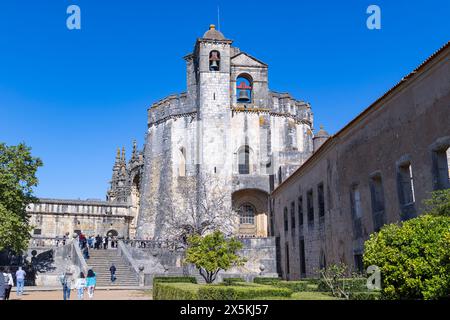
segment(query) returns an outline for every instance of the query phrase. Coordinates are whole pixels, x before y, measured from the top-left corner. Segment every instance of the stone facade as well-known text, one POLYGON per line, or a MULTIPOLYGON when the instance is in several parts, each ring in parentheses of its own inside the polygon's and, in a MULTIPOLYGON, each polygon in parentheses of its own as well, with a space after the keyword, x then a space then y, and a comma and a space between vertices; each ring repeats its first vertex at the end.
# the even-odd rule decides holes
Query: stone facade
POLYGON ((312 139, 313 117, 309 103, 293 99, 290 95, 271 92, 268 87, 268 66, 264 63, 237 48, 213 26, 203 36, 197 40, 192 54, 186 55, 187 92, 170 96, 152 105, 148 112, 148 129, 144 151, 144 163, 140 191, 141 197, 137 231, 138 238, 164 239, 167 227, 166 212, 162 203, 171 198, 173 203, 189 196, 195 197, 195 189, 190 196, 180 192, 187 180, 213 176, 220 180, 222 192, 228 196, 226 206, 242 214, 237 232, 241 235, 267 237, 268 196, 272 189, 312 154, 312 139))
POLYGON ((272 231, 277 238, 281 271, 284 278, 291 279, 314 276, 318 269, 332 263, 342 262, 362 271, 363 242, 384 224, 413 218, 423 211, 423 200, 428 198, 433 190, 450 188, 450 158, 450 46, 448 42, 444 47, 437 52, 335 135, 325 141, 317 141, 317 150, 302 166, 272 193, 270 203, 275 226, 272 231))
POLYGON ((120 237, 129 237, 129 231, 133 218, 130 214, 130 205, 126 203, 120 204, 114 204, 109 202, 96 200, 70 200, 40 199, 39 203, 29 205, 27 210, 30 215, 30 224, 34 227, 33 236, 37 238, 49 238, 62 237, 68 234, 70 238, 74 233, 82 232, 88 236, 95 236, 99 234, 103 236, 111 233, 120 237))

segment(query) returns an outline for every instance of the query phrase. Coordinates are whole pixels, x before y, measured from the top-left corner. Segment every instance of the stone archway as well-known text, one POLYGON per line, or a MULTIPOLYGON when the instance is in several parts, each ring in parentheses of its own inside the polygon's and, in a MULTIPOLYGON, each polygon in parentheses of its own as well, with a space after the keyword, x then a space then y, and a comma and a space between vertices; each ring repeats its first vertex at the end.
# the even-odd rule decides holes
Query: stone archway
POLYGON ((268 233, 268 202, 269 196, 266 192, 256 189, 243 189, 237 191, 232 194, 232 199, 233 209, 238 212, 240 216, 239 223, 239 235, 253 237, 253 236, 260 237, 267 237, 268 233))
POLYGON ((107 236, 116 237, 120 234, 115 230, 113 228, 111 231, 110 229, 107 233, 107 236))

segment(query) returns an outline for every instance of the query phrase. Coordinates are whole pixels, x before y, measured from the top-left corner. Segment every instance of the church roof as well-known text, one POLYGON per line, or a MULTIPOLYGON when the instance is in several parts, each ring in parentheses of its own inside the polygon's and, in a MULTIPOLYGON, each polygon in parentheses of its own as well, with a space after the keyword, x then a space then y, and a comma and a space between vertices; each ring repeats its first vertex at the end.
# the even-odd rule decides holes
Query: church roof
POLYGON ((215 25, 211 24, 209 29, 203 36, 204 39, 221 40, 225 40, 225 38, 223 34, 220 31, 216 30, 216 29, 215 25))

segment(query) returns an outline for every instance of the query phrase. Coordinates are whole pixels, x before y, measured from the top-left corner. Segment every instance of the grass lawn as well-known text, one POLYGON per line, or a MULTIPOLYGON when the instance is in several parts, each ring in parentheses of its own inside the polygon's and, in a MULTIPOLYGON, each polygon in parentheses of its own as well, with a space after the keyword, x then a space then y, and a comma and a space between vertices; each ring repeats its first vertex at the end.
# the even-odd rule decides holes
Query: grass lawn
POLYGON ((258 299, 254 299, 257 300, 340 300, 326 293, 318 292, 295 292, 289 298, 281 297, 266 297, 258 299))

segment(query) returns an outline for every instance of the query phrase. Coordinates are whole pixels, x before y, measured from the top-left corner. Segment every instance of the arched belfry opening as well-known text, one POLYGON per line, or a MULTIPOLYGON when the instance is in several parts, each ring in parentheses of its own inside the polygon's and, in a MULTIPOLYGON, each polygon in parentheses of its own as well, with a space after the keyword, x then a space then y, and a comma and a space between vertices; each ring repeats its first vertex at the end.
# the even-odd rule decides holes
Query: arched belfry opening
POLYGON ((220 56, 220 52, 216 50, 214 50, 210 52, 209 57, 209 67, 210 71, 220 71, 220 64, 221 60, 220 56))
POLYGON ((232 194, 233 209, 239 214, 239 225, 238 232, 239 236, 250 237, 267 237, 268 233, 268 227, 267 223, 268 209, 267 205, 269 194, 263 191, 256 189, 245 189, 237 191, 232 194))
POLYGON ((252 102, 253 80, 251 76, 247 74, 241 74, 237 77, 236 82, 236 91, 237 103, 250 103, 252 102))

